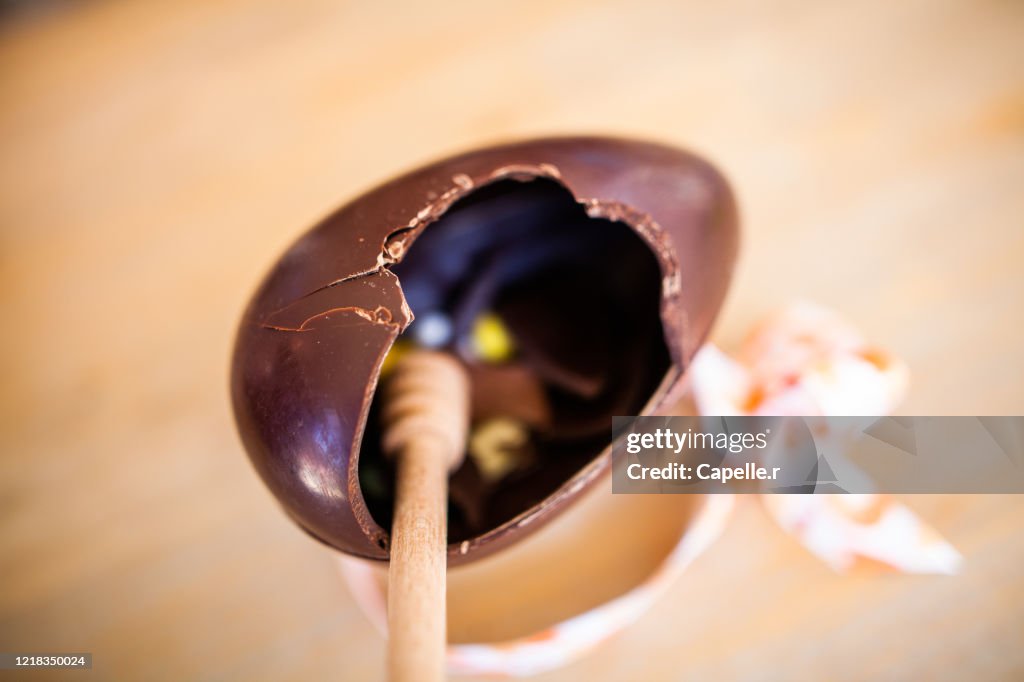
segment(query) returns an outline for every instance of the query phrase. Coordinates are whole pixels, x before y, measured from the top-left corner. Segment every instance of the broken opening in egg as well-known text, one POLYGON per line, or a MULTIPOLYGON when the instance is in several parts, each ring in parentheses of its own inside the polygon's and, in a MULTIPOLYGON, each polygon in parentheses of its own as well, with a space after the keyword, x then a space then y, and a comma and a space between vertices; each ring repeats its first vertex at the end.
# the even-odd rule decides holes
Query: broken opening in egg
MULTIPOLYGON (((660 316, 661 269, 649 246, 627 224, 591 217, 564 187, 550 179, 524 181, 504 180, 482 187, 459 201, 412 242, 402 261, 392 266, 416 319, 393 346, 382 371, 384 381, 396 357, 412 347, 438 348, 457 354, 467 365, 471 382, 471 425, 465 460, 450 480, 448 542, 457 543, 482 535, 537 505, 599 454, 610 443, 612 415, 638 414, 654 393, 671 366, 660 316)), ((371 408, 360 456, 360 484, 370 513, 383 529, 391 527, 394 471, 380 450, 379 391, 371 408)))

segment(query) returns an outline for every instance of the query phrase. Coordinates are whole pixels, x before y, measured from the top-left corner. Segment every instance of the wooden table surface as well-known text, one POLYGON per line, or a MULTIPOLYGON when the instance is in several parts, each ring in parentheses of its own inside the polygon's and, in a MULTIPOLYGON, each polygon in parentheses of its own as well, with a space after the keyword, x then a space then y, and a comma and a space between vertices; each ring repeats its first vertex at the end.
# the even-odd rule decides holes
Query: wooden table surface
MULTIPOLYGON (((539 133, 585 131, 639 135, 691 147, 718 163, 735 185, 744 218, 743 257, 714 338, 728 348, 759 315, 788 300, 805 297, 835 307, 909 362, 914 375, 908 414, 1019 414, 1024 412, 1024 4, 1004 0, 721 3, 478 2, 408 3, 127 1, 52 4, 7 18, 0 28, 0 358, 0 650, 92 650, 97 667, 65 679, 379 679, 384 646, 337 578, 331 554, 291 526, 252 471, 236 437, 227 399, 227 366, 234 325, 257 278, 296 235, 345 199, 403 168, 467 146, 539 133)), ((832 574, 769 521, 753 499, 744 501, 727 533, 642 620, 586 660, 536 679, 1024 679, 1024 496, 911 497, 907 499, 967 556, 960 576, 847 578, 832 574)))

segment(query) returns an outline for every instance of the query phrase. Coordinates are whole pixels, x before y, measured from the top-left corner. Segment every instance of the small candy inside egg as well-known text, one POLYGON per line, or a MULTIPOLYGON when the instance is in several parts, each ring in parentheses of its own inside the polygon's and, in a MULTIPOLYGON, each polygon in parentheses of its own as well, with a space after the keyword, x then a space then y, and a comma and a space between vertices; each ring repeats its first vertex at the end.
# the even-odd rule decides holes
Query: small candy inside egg
POLYGON ((500 480, 529 462, 530 456, 529 444, 530 434, 527 425, 517 420, 506 417, 497 417, 481 422, 473 427, 469 440, 469 454, 478 469, 483 480, 488 483, 500 480))
POLYGON ((409 330, 417 343, 426 348, 437 349, 447 345, 451 339, 453 331, 450 318, 441 311, 431 311, 418 317, 409 330))
POLYGON ((508 328, 497 314, 490 312, 485 312, 477 317, 473 323, 470 334, 470 347, 475 356, 486 362, 493 363, 500 363, 508 361, 514 355, 515 347, 513 338, 508 328))

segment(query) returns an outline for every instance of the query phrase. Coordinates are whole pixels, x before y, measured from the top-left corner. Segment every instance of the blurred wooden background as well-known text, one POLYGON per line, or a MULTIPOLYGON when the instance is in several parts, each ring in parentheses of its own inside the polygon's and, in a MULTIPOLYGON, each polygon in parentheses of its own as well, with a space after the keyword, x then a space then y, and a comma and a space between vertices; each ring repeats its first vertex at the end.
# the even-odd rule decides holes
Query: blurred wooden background
MULTIPOLYGON (((381 3, 128 0, 46 5, 0 23, 0 454, 0 650, 89 650, 97 668, 66 679, 379 679, 384 646, 337 579, 330 554, 291 526, 252 472, 233 431, 225 384, 233 326, 256 280, 291 240, 341 201, 410 165, 472 145, 539 133, 586 131, 641 135, 694 148, 712 158, 734 182, 744 217, 744 247, 736 281, 714 337, 728 348, 760 314, 790 299, 807 297, 839 309, 911 364, 915 383, 905 413, 995 414, 1024 412, 1024 4, 1007 0, 824 2, 667 2, 381 3)), ((841 578, 818 563, 766 519, 752 499, 742 506, 727 534, 643 620, 587 660, 536 679, 1022 679, 1024 673, 1024 496, 908 499, 966 554, 966 569, 958 578, 841 578)))

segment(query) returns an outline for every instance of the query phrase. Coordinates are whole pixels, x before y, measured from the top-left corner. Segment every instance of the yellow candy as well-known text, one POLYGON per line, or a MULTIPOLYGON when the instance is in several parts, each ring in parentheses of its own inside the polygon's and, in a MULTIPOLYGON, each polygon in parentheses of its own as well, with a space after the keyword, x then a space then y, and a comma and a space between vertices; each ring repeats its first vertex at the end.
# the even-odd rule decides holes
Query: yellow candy
POLYGON ((529 441, 529 433, 525 425, 513 419, 502 417, 496 417, 477 425, 470 434, 468 450, 482 477, 487 483, 502 479, 509 473, 526 464, 526 454, 522 447, 529 441))
POLYGON ((382 364, 380 374, 381 377, 386 377, 393 371, 395 366, 402 356, 412 349, 413 345, 410 341, 399 339, 393 345, 388 353, 385 357, 382 364))
POLYGON ((479 358, 487 362, 498 363, 509 360, 515 351, 513 339, 508 329, 499 317, 493 313, 483 313, 474 321, 470 337, 473 350, 479 358))

